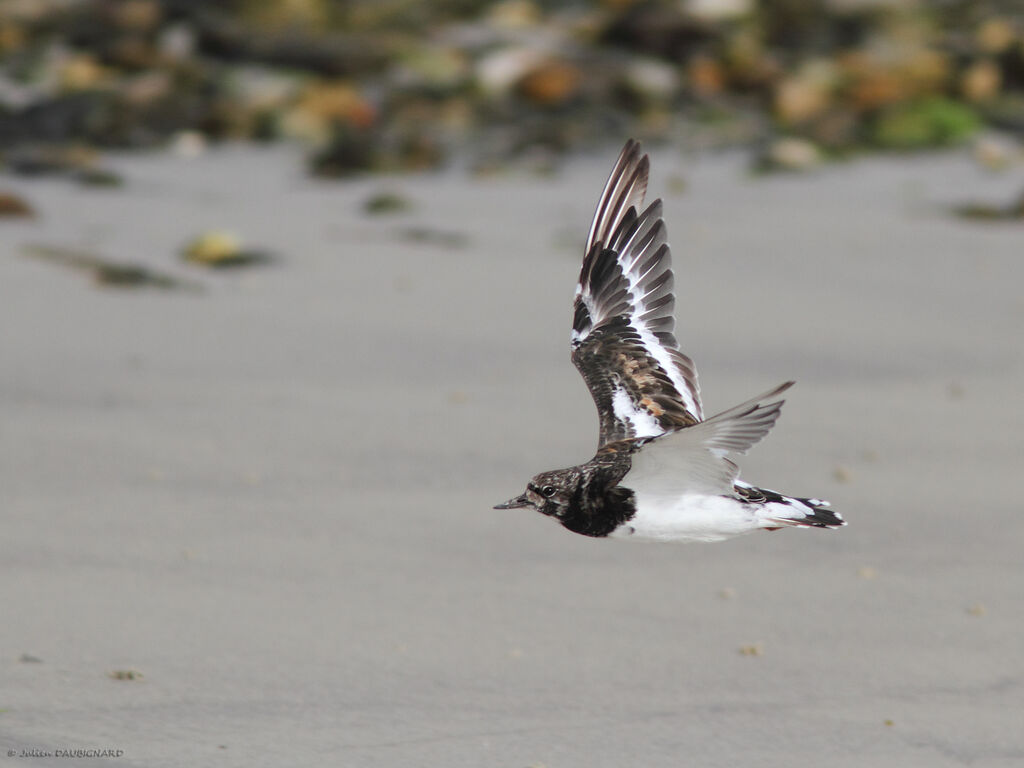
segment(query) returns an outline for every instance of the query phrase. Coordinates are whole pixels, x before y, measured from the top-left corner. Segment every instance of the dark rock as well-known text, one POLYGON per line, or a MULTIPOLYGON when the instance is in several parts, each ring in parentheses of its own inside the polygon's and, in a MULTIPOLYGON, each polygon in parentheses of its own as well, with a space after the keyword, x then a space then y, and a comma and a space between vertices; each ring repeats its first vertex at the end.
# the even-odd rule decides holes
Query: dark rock
POLYGON ((12 193, 0 192, 0 218, 15 217, 21 217, 30 218, 35 216, 35 212, 31 206, 21 198, 12 193))

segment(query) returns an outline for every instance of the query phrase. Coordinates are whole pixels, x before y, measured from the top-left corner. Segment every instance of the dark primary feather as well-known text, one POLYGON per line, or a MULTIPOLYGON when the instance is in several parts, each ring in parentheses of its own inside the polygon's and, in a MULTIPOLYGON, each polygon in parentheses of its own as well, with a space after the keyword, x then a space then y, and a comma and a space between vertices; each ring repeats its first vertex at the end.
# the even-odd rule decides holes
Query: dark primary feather
POLYGON ((624 147, 608 179, 598 203, 585 246, 585 253, 589 253, 597 242, 608 243, 611 235, 618 226, 621 218, 631 208, 638 209, 642 204, 646 191, 649 173, 649 158, 640 154, 640 145, 637 141, 629 139, 624 147))
POLYGON ((572 360, 588 385, 600 415, 599 444, 639 436, 654 436, 699 422, 702 416, 696 370, 691 360, 680 352, 674 334, 674 278, 660 199, 638 214, 647 186, 649 160, 632 140, 624 148, 599 201, 588 239, 574 307, 572 360))

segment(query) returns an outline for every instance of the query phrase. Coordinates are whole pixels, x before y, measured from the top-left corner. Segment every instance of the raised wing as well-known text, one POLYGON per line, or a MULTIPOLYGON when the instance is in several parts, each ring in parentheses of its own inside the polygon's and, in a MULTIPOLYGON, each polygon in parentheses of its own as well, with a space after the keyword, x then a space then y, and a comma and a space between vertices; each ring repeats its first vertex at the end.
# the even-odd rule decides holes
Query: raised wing
POLYGON ((794 382, 787 382, 770 391, 697 424, 657 438, 629 440, 607 449, 633 451, 632 466, 623 484, 650 495, 676 499, 683 493, 734 494, 738 475, 738 467, 727 458, 727 454, 742 454, 764 437, 776 423, 784 400, 772 400, 790 387, 794 382))
POLYGON ((648 156, 640 154, 639 143, 629 140, 622 152, 601 195, 587 241, 587 249, 576 291, 572 337, 572 361, 585 379, 600 416, 599 446, 627 438, 656 436, 700 422, 703 417, 696 371, 692 361, 679 351, 674 334, 674 281, 660 199, 638 214, 646 191, 649 168, 648 156))

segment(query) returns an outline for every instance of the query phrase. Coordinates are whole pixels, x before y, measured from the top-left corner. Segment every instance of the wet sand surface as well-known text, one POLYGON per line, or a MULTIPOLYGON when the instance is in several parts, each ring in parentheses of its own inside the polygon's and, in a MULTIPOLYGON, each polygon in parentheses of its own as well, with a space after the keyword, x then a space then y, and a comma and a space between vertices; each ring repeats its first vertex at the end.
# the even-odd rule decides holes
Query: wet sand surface
MULTIPOLYGON (((1012 199, 1023 173, 985 174, 964 154, 862 160, 803 177, 750 178, 739 156, 693 158, 656 150, 649 196, 663 196, 676 267, 678 339, 699 366, 706 412, 715 413, 791 377, 798 381, 771 436, 741 462, 746 480, 785 492, 829 498, 851 523, 841 531, 779 531, 712 545, 647 545, 586 539, 526 510, 492 511, 537 472, 587 460, 597 441, 594 408, 567 355, 570 305, 583 236, 615 152, 579 159, 551 179, 517 174, 478 180, 462 173, 324 183, 308 179, 292 151, 227 148, 190 160, 167 155, 114 158, 125 187, 87 190, 66 181, 2 179, 39 212, 35 220, 0 222, 0 605, 0 750, 116 749, 120 758, 76 758, 76 766, 288 765, 590 768, 594 766, 1007 766, 1024 764, 1023 509, 1016 483, 1024 453, 1024 247, 1021 224, 960 221, 948 209, 963 201, 1012 199), (99 287, 82 273, 23 255, 29 242, 84 249, 202 283, 203 292, 99 287), (217 273, 181 263, 176 254, 187 239, 208 228, 230 229, 277 256, 273 264, 217 273), (413 203, 408 213, 370 217, 361 206, 380 190, 395 190, 413 203), (676 175, 686 179, 685 193, 668 194, 676 175), (142 673, 137 680, 112 679, 116 669, 142 673)), ((68 765, 62 757, 13 758, 10 765, 68 765)))

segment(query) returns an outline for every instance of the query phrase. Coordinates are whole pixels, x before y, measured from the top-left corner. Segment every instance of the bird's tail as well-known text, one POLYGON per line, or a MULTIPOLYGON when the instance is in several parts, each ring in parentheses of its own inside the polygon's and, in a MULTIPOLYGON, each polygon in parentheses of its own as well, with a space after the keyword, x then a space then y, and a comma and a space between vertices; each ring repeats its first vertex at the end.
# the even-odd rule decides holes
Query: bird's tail
POLYGON ((773 529, 789 526, 824 528, 838 528, 848 524, 839 513, 831 509, 829 502, 815 498, 803 498, 786 496, 770 490, 750 486, 740 489, 747 500, 761 503, 758 515, 764 528, 773 529))

